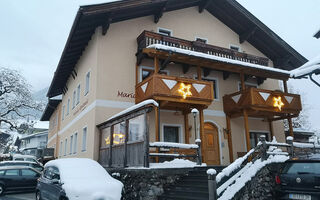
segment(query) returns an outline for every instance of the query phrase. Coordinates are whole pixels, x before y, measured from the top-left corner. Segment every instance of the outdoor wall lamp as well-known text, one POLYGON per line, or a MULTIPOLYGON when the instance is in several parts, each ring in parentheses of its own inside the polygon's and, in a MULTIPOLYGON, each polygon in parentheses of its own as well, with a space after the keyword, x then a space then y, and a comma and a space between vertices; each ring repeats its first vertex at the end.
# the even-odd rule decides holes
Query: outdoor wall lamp
POLYGON ((195 141, 197 138, 197 133, 196 128, 197 130, 196 126, 197 128, 196 123, 196 117, 199 112, 196 108, 193 108, 191 111, 192 115, 193 114, 194 119, 194 123, 195 137, 195 141))

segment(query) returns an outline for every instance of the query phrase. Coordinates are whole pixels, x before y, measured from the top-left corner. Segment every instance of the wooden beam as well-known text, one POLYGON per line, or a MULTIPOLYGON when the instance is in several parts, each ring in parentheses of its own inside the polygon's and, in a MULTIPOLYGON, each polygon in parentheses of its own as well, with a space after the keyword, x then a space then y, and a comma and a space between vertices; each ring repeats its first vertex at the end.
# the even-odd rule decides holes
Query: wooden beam
POLYGON ((294 136, 293 133, 293 129, 292 118, 291 118, 286 119, 288 120, 289 130, 289 135, 293 137, 294 136))
POLYGON ((184 113, 184 123, 185 127, 184 125, 185 135, 185 143, 188 144, 189 144, 189 136, 190 138, 189 131, 189 124, 188 117, 188 113, 184 113))
MULTIPOLYGON (((156 142, 159 142, 160 140, 160 111, 159 107, 154 107, 155 113, 155 130, 156 142)), ((156 160, 157 164, 159 162, 159 158, 157 157, 156 156, 156 160)), ((159 153, 159 148, 156 148, 156 153, 159 153)))
POLYGON ((212 1, 213 0, 202 0, 201 2, 200 0, 199 8, 198 10, 200 14, 201 13, 202 13, 204 9, 206 9, 212 1))
POLYGON ((257 77, 257 84, 259 85, 263 84, 266 79, 267 78, 257 77))
POLYGON ((286 93, 288 93, 288 89, 287 82, 286 80, 283 80, 283 85, 285 94, 286 93))
POLYGON ((166 10, 166 6, 167 2, 165 2, 161 7, 160 5, 160 9, 154 14, 154 23, 158 23, 160 19, 163 15, 163 14, 166 10))
POLYGON ((201 67, 199 66, 197 66, 197 72, 198 80, 202 80, 202 76, 201 67))
POLYGON ((169 64, 171 55, 173 54, 171 53, 173 52, 169 51, 169 54, 167 58, 161 62, 161 66, 160 69, 161 70, 165 69, 168 64, 169 64))
POLYGON ((156 75, 159 71, 159 60, 157 56, 155 56, 154 59, 154 72, 156 75))
POLYGON ((272 141, 274 134, 273 126, 273 122, 270 120, 268 120, 270 135, 271 139, 270 137, 270 141, 272 141))
POLYGON ((241 44, 246 41, 255 34, 256 30, 257 30, 257 26, 255 26, 249 29, 245 32, 239 35, 239 40, 240 44, 241 44))
POLYGON ((232 163, 234 159, 233 158, 233 151, 232 136, 231 125, 230 116, 226 115, 227 132, 228 137, 228 141, 229 155, 230 163, 232 163))
POLYGON ((227 80, 229 77, 231 73, 226 71, 223 71, 223 80, 227 80))
POLYGON ((248 153, 251 149, 250 137, 249 126, 248 117, 247 110, 245 109, 243 110, 244 122, 245 129, 246 143, 247 151, 248 153))
POLYGON ((190 65, 186 64, 182 64, 183 73, 185 74, 189 71, 190 67, 190 65))
POLYGON ((244 91, 245 89, 245 79, 244 74, 242 71, 240 74, 241 87, 241 91, 244 91))
POLYGON ((204 77, 207 77, 210 73, 211 70, 207 68, 203 68, 203 73, 204 77))

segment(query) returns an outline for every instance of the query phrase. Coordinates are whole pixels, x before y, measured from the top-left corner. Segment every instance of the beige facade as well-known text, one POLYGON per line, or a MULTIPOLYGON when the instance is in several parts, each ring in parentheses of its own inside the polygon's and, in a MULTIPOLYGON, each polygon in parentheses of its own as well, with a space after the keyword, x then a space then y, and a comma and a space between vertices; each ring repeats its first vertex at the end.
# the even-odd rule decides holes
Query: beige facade
MULTIPOLYGON (((56 147, 56 156, 60 158, 65 157, 87 157, 97 160, 99 151, 99 131, 95 126, 105 121, 111 116, 134 104, 134 98, 136 79, 136 63, 137 37, 145 30, 157 32, 158 28, 163 28, 172 31, 172 36, 193 41, 197 37, 204 38, 211 44, 222 47, 228 48, 232 45, 240 47, 241 51, 249 54, 267 57, 247 42, 239 44, 239 36, 223 23, 206 11, 199 13, 196 7, 166 12, 158 23, 154 24, 152 16, 138 18, 111 24, 107 34, 102 36, 101 28, 97 28, 89 43, 76 65, 75 70, 77 74, 74 78, 70 76, 66 86, 69 90, 62 96, 62 101, 50 119, 50 123, 58 117, 58 126, 50 126, 48 141, 48 147, 56 147), (79 103, 76 101, 73 109, 74 93, 77 101, 77 89, 80 84, 79 103), (85 92, 88 72, 90 73, 89 84, 89 93, 85 92)), ((204 121, 211 123, 218 128, 219 136, 220 164, 229 164, 229 155, 228 142, 224 132, 226 125, 226 118, 223 108, 223 96, 239 91, 240 76, 232 75, 225 81, 222 76, 222 72, 212 71, 206 78, 216 80, 217 97, 204 113, 204 121)), ((233 156, 237 159, 237 152, 246 152, 245 135, 243 118, 231 119, 233 147, 233 156)), ((184 119, 182 114, 175 111, 161 110, 160 119, 160 139, 163 134, 163 126, 167 124, 180 127, 181 135, 180 142, 185 142, 184 125, 184 119)), ((187 73, 183 74, 181 66, 174 64, 169 64, 165 71, 172 76, 182 76, 193 78, 197 77, 196 68, 192 67, 187 73)), ((268 123, 259 118, 249 118, 250 131, 269 133, 268 123)), ((280 142, 284 140, 284 133, 283 122, 274 122, 274 134, 280 142)), ((275 90, 279 88, 279 81, 268 79, 258 88, 275 90)), ((138 68, 138 82, 141 82, 141 68, 153 69, 153 61, 145 59, 138 68)), ((193 123, 193 116, 189 113, 190 136, 190 143, 194 143, 195 138, 193 123)), ((150 113, 150 140, 155 141, 153 120, 154 114, 150 113)), ((255 84, 249 78, 248 83, 255 84)), ((268 66, 272 67, 271 60, 268 66)))

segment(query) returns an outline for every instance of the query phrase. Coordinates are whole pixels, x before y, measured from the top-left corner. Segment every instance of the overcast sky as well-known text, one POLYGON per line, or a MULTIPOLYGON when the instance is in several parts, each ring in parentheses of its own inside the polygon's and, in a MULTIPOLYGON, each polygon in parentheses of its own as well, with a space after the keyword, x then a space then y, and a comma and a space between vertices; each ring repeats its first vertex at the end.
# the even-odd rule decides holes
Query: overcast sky
MULTIPOLYGON (((102 0, 56 0, 52 1, 38 0, 30 0, 26 1, 16 0, 0 0, 0 6, 1 10, 0 15, 0 66, 8 67, 17 69, 21 71, 32 85, 34 91, 36 91, 49 86, 61 55, 75 16, 79 6, 90 4, 107 2, 102 0)), ((302 1, 300 0, 238 0, 240 3, 300 53, 308 59, 320 54, 320 40, 313 38, 314 33, 320 29, 320 0, 314 0, 302 1)), ((294 80, 289 83, 298 90, 304 93, 303 98, 310 108, 310 115, 312 119, 313 126, 320 129, 319 117, 320 109, 320 88, 317 87, 308 80, 294 80)))

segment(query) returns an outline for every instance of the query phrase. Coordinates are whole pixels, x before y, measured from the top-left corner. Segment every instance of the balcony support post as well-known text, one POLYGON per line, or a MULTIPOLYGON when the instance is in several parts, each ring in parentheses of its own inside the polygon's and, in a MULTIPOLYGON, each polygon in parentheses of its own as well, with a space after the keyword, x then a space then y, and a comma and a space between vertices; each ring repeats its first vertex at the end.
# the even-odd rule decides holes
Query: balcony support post
POLYGON ((246 89, 245 86, 245 77, 243 72, 241 72, 240 75, 241 87, 241 91, 244 91, 246 89))
POLYGON ((185 143, 188 144, 189 144, 189 120, 188 116, 189 112, 184 112, 184 123, 185 127, 184 125, 185 129, 185 143))
POLYGON ((231 125, 231 121, 229 120, 231 120, 229 115, 226 115, 226 119, 227 131, 228 141, 229 157, 230 163, 234 162, 233 161, 233 151, 232 136, 231 125))
POLYGON ((202 74, 201 67, 199 66, 197 66, 197 72, 198 80, 202 80, 202 74))
POLYGON ((245 127, 246 141, 247 151, 248 153, 251 149, 250 138, 249 126, 248 121, 248 117, 247 110, 245 109, 243 110, 244 122, 245 127))
POLYGON ((287 82, 286 80, 283 80, 283 85, 285 94, 286 93, 288 93, 288 89, 287 82))
MULTIPOLYGON (((289 135, 293 137, 293 131, 292 118, 288 117, 287 120, 288 120, 289 130, 289 135)), ((288 93, 288 89, 287 82, 286 80, 283 80, 284 92, 287 93, 288 93)))
POLYGON ((268 120, 269 125, 270 137, 271 137, 270 140, 271 142, 273 139, 274 133, 273 126, 273 122, 270 120, 268 120))
MULTIPOLYGON (((155 113, 155 129, 156 141, 159 142, 160 140, 160 108, 158 107, 154 107, 155 113)), ((158 164, 159 160, 159 157, 156 157, 156 161, 158 164)), ((156 148, 156 152, 159 153, 159 148, 156 148)))
MULTIPOLYGON (((199 118, 200 124, 199 122, 200 128, 200 132, 199 130, 200 134, 200 140, 203 141, 203 142, 200 143, 202 144, 204 143, 204 117, 203 109, 202 107, 199 111, 199 118)), ((204 155, 204 151, 203 153, 204 148, 201 148, 201 155, 204 155)), ((203 161, 202 157, 201 160, 203 161)))
POLYGON ((157 56, 155 56, 154 59, 154 72, 156 75, 159 71, 159 60, 157 56))

